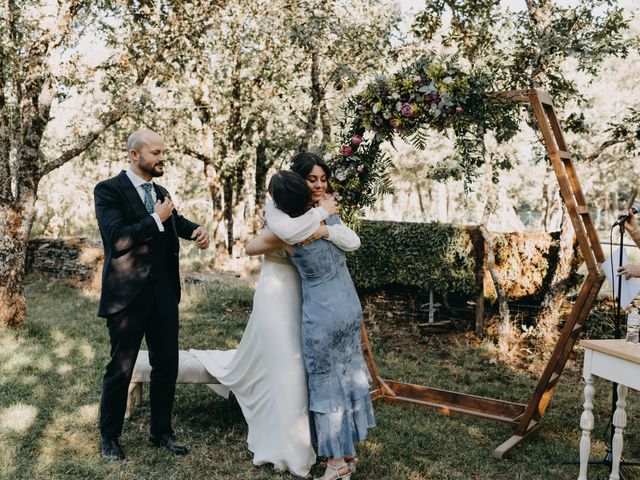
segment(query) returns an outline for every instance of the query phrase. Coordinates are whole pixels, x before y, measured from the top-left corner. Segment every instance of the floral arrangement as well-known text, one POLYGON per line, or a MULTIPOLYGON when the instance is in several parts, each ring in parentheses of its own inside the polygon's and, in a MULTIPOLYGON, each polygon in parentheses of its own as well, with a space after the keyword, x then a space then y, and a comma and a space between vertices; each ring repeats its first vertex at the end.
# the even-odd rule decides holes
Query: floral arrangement
POLYGON ((399 136, 421 149, 428 148, 428 129, 455 136, 456 160, 459 167, 448 175, 465 178, 465 186, 471 182, 477 169, 484 161, 484 135, 490 126, 496 133, 496 137, 500 142, 510 138, 517 132, 518 122, 512 105, 486 102, 486 92, 494 90, 491 76, 486 74, 470 74, 457 65, 454 57, 443 59, 430 54, 388 78, 378 77, 359 93, 350 98, 344 108, 341 143, 324 157, 333 172, 332 186, 343 208, 343 215, 353 220, 362 208, 373 204, 379 196, 392 190, 388 174, 393 162, 380 149, 381 144, 399 136))

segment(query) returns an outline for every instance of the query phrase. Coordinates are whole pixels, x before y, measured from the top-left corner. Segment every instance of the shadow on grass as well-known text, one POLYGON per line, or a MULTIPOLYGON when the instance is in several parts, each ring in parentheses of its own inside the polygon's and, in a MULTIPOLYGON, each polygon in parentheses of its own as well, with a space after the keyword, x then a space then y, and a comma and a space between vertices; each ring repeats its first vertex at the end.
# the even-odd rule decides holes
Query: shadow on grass
MULTIPOLYGON (((98 297, 63 284, 35 281, 27 287, 29 314, 27 326, 17 331, 0 331, 0 475, 6 479, 105 478, 138 479, 264 479, 293 478, 268 467, 254 468, 246 443, 247 428, 236 402, 222 399, 203 385, 179 385, 176 394, 174 425, 178 438, 191 447, 190 455, 180 458, 150 447, 147 440, 149 410, 147 400, 126 425, 122 438, 128 461, 119 463, 106 463, 99 457, 97 418, 102 375, 110 350, 105 322, 95 316, 98 297)), ((582 389, 578 368, 567 370, 543 421, 541 434, 518 449, 509 460, 501 462, 491 459, 492 450, 514 433, 510 426, 462 417, 447 417, 438 413, 376 402, 377 427, 360 447, 361 460, 356 479, 568 479, 577 477, 577 466, 552 464, 553 460, 578 459, 579 420, 582 409, 582 389)), ((372 328, 372 338, 381 373, 388 378, 527 403, 536 381, 499 365, 490 364, 488 353, 461 340, 453 343, 431 341, 398 348, 372 328)), ((181 306, 180 348, 235 348, 250 314, 253 291, 250 287, 228 287, 220 282, 187 285, 181 306)), ((593 433, 592 458, 598 458, 605 452, 601 433, 609 414, 610 384, 597 382, 596 427, 593 433)), ((625 454, 629 457, 639 456, 640 444, 634 420, 638 402, 632 392, 629 396, 629 422, 625 438, 625 454)), ((592 469, 589 478, 608 478, 603 469, 592 469)), ((629 471, 626 478, 640 478, 640 470, 629 471)))

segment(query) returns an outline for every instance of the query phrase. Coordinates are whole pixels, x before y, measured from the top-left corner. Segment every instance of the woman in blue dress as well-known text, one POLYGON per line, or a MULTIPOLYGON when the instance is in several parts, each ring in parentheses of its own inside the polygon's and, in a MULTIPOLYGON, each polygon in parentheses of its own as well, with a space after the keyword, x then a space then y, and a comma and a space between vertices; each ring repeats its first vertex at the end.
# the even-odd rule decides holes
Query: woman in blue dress
MULTIPOLYGON (((347 268, 343 251, 323 237, 304 246, 289 246, 267 231, 246 247, 254 253, 265 253, 276 248, 285 248, 301 276, 303 297, 302 314, 302 346, 309 391, 309 407, 318 455, 328 457, 327 468, 321 480, 350 479, 352 470, 345 460, 356 455, 354 442, 365 440, 369 428, 375 425, 372 403, 369 394, 369 376, 360 345, 360 334, 362 323, 362 311, 359 299, 347 268)), ((269 185, 269 192, 277 208, 294 218, 306 213, 311 201, 311 190, 301 175, 288 171, 280 171, 273 176, 269 185)), ((357 235, 342 224, 338 216, 334 215, 326 219, 328 236, 333 231, 342 235, 357 235)))

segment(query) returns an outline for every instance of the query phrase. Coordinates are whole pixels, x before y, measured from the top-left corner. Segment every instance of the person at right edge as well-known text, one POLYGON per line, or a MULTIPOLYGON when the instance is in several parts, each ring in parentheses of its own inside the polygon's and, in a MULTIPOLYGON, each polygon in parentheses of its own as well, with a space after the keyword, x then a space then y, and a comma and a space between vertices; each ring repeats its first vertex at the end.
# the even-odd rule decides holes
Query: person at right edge
MULTIPOLYGON (((637 246, 640 248, 640 225, 636 216, 636 215, 631 208, 626 212, 621 215, 628 215, 628 217, 624 224, 625 228, 637 246)), ((633 277, 640 278, 640 265, 628 264, 618 268, 618 275, 624 275, 628 278, 633 277)))

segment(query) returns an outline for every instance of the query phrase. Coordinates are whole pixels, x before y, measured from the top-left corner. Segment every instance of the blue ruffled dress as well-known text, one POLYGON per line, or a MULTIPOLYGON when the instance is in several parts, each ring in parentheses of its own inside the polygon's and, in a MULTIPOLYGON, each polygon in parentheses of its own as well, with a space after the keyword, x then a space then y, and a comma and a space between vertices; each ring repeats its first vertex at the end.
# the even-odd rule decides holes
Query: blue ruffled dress
MULTIPOLYGON (((373 408, 369 392, 370 376, 360 347, 360 334, 362 323, 362 308, 347 267, 344 252, 330 242, 320 239, 304 247, 294 246, 294 254, 289 258, 299 271, 302 282, 303 301, 302 328, 302 347, 309 388, 309 407, 313 441, 317 446, 317 455, 337 458, 356 455, 354 442, 365 440, 368 429, 375 426, 373 408)), ((331 216, 325 221, 328 225, 340 223, 339 216, 331 216)))

